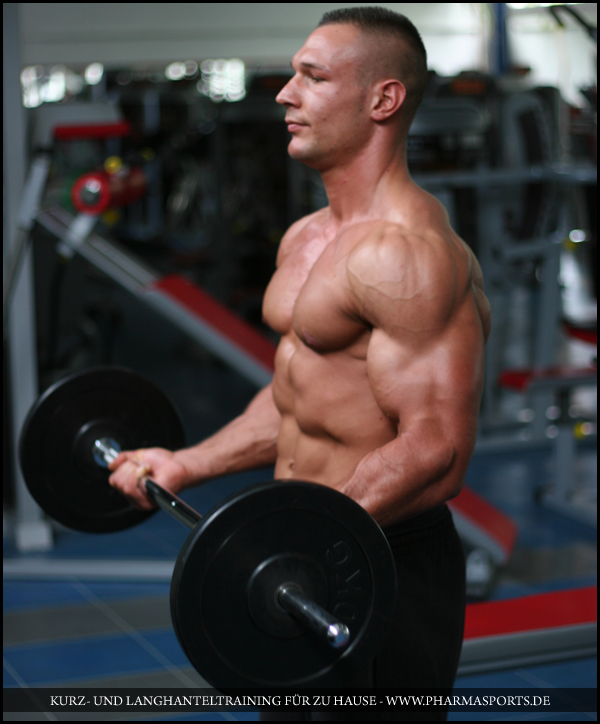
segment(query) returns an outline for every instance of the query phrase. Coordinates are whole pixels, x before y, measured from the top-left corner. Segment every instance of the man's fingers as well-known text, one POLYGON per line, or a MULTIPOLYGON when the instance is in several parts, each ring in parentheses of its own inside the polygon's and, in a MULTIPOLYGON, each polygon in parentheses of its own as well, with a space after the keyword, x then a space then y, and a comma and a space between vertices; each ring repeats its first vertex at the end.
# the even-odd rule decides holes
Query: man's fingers
POLYGON ((115 470, 123 464, 128 460, 131 453, 125 452, 121 452, 113 461, 108 464, 109 470, 115 470))
POLYGON ((114 464, 116 469, 109 478, 109 484, 116 489, 129 500, 132 505, 137 508, 143 510, 149 510, 155 507, 154 503, 149 499, 145 491, 145 487, 141 481, 151 470, 151 465, 137 462, 135 453, 124 454, 121 462, 119 464, 119 458, 115 459, 114 464))
POLYGON ((139 464, 136 470, 136 476, 138 481, 147 476, 151 472, 152 466, 148 464, 139 464))
POLYGON ((142 458, 144 450, 136 450, 134 451, 125 451, 118 454, 118 455, 108 466, 109 469, 114 471, 126 462, 130 461, 139 465, 144 465, 142 458))

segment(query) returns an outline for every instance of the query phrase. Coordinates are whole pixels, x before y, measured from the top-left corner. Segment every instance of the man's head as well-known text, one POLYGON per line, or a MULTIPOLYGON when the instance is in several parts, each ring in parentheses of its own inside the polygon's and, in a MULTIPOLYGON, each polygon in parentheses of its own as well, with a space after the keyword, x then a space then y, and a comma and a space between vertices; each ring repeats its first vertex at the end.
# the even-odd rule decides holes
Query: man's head
POLYGON ((293 137, 288 150, 292 156, 321 170, 340 159, 339 153, 361 144, 373 131, 375 125, 386 126, 401 140, 406 134, 423 95, 427 81, 426 53, 418 31, 406 17, 380 7, 364 7, 336 10, 325 14, 316 29, 294 57, 292 64, 296 74, 276 98, 278 102, 288 107, 287 120, 299 122, 289 127, 293 137))
POLYGON ((367 56, 361 70, 362 82, 368 84, 386 77, 393 78, 403 83, 406 88, 407 94, 403 106, 403 114, 407 130, 423 97, 427 82, 427 60, 426 51, 418 30, 406 16, 381 7, 360 7, 335 10, 324 14, 318 27, 336 24, 351 24, 360 29, 370 42, 367 56))

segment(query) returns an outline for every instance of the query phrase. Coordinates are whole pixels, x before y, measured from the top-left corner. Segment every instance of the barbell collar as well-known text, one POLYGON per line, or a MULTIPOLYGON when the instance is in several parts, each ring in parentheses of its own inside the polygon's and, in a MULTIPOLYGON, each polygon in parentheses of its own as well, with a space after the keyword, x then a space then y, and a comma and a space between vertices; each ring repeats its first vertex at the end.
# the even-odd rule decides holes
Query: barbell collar
MULTIPOLYGON (((151 500, 163 510, 191 529, 202 519, 201 515, 182 500, 159 485, 155 481, 145 476, 142 480, 145 486, 146 493, 151 500)), ((119 452, 111 443, 108 439, 103 438, 95 441, 94 446, 94 452, 98 452, 107 464, 115 460, 119 452)))
POLYGON ((346 625, 338 621, 324 609, 302 593, 296 587, 284 584, 277 590, 277 600, 283 608, 301 623, 309 628, 328 643, 332 648, 339 649, 344 648, 350 641, 350 631, 346 625))

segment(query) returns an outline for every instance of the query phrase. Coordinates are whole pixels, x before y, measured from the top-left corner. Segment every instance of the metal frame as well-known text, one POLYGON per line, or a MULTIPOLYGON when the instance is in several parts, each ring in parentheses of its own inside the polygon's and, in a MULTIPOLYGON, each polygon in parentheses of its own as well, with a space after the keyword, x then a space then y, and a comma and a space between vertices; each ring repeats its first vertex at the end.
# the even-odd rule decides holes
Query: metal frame
MULTIPOLYGON (((10 400, 13 435, 11 439, 13 475, 16 502, 15 541, 19 550, 48 549, 51 545, 51 528, 28 492, 17 464, 17 452, 18 436, 13 432, 20 430, 28 411, 37 398, 38 392, 32 249, 24 248, 22 261, 15 275, 11 303, 7 313, 7 323, 4 338, 8 345, 10 400)), ((26 118, 22 102, 20 78, 21 69, 19 3, 3 3, 3 81, 4 201, 4 224, 3 257, 5 261, 13 257, 18 245, 19 210, 22 206, 22 197, 25 186, 25 172, 27 165, 26 140, 26 118)), ((5 264, 5 274, 9 265, 5 264)))

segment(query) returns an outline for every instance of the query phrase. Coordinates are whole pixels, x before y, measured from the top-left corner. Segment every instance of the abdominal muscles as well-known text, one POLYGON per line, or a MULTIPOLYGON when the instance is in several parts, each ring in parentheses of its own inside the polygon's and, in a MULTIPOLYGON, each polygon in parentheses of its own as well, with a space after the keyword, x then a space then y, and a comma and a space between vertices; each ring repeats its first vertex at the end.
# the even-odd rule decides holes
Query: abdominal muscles
MULTIPOLYGON (((325 353, 312 349, 292 332, 283 338, 278 350, 273 388, 274 400, 283 417, 278 442, 278 458, 275 471, 275 478, 305 480, 333 486, 351 476, 361 459, 370 452, 395 438, 397 431, 397 422, 386 417, 375 401, 368 381, 366 356, 353 347, 325 353)), ((366 351, 366 343, 359 346, 366 351)))

